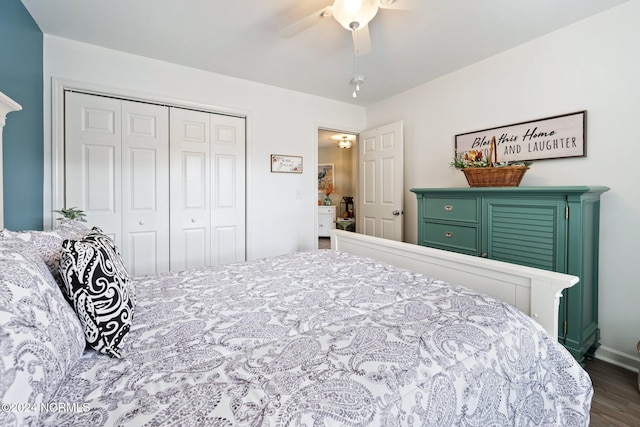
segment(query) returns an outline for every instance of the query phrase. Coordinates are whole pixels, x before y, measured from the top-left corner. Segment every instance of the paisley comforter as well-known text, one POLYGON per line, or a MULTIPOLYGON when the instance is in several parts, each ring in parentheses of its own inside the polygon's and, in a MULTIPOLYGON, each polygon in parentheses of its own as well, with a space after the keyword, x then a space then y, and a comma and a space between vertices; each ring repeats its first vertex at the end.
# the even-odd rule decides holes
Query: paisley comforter
POLYGON ((137 297, 133 325, 119 360, 87 350, 51 399, 57 409, 41 414, 42 424, 59 426, 166 426, 391 426, 588 425, 592 389, 589 377, 563 347, 549 337, 539 325, 513 307, 484 295, 372 260, 332 251, 318 251, 288 255, 233 265, 139 278, 135 281, 137 297))

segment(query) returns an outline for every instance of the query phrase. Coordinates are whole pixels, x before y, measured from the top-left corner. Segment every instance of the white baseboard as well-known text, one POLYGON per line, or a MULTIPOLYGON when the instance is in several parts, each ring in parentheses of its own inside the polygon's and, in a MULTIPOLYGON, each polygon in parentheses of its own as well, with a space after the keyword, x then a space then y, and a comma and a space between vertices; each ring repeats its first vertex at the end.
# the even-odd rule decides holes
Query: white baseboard
POLYGON ((640 364, 640 357, 635 356, 627 354, 611 348, 604 346, 602 346, 597 349, 596 354, 596 359, 597 359, 616 365, 634 372, 638 372, 640 364))

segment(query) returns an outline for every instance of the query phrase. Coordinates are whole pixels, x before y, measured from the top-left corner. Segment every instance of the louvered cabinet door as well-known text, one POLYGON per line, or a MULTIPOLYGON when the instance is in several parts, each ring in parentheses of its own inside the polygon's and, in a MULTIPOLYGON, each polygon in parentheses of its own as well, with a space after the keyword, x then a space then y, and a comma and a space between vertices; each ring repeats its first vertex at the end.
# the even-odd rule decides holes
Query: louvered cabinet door
POLYGON ((553 271, 566 273, 566 247, 567 237, 566 200, 531 200, 503 199, 482 199, 482 215, 484 222, 482 229, 482 255, 492 259, 553 271))
MULTIPOLYGON (((567 237, 566 200, 533 200, 503 199, 482 199, 482 216, 485 224, 482 230, 482 255, 492 259, 558 272, 567 273, 567 237)), ((567 337, 567 324, 568 297, 565 289, 559 309, 559 326, 558 334, 560 342, 565 344, 567 337)))

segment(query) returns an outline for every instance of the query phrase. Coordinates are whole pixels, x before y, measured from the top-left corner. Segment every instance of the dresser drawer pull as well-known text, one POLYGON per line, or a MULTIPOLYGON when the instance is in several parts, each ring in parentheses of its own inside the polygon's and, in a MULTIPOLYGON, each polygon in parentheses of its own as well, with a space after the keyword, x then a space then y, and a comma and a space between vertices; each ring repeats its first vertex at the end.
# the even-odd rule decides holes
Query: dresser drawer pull
POLYGON ((453 206, 449 205, 445 205, 444 207, 445 211, 451 211, 453 210, 453 206))
POLYGON ((453 237, 453 233, 451 232, 446 232, 444 233, 445 237, 449 238, 453 237))

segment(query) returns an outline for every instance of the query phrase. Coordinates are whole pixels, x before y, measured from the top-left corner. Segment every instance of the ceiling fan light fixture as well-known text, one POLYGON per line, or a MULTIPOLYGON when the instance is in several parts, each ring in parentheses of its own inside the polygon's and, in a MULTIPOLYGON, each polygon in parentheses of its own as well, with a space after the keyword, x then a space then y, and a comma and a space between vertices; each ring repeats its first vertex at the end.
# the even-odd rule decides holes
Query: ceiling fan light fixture
POLYGON ((360 85, 362 85, 365 81, 365 76, 361 75, 356 75, 351 79, 351 83, 354 88, 352 95, 354 99, 355 98, 357 97, 357 94, 360 90, 360 85))
POLYGON ((354 31, 367 25, 377 13, 379 5, 378 0, 335 0, 333 7, 333 16, 345 29, 354 31))
POLYGON ((339 140, 337 144, 338 148, 347 149, 351 148, 353 144, 351 140, 347 139, 350 138, 346 135, 343 135, 341 140, 339 140))

